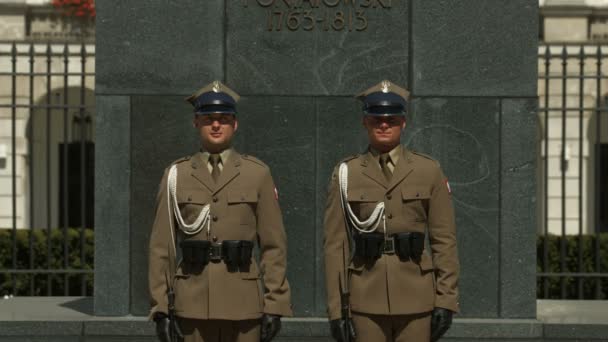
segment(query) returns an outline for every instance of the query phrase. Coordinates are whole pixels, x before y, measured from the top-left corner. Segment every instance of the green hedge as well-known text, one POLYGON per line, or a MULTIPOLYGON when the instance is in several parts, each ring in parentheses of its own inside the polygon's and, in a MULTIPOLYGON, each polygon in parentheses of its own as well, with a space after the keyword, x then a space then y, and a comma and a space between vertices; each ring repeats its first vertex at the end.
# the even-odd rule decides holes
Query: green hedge
MULTIPOLYGON (((54 274, 50 275, 44 274, 12 274, 2 273, 2 270, 17 268, 22 269, 93 269, 94 239, 93 229, 84 229, 84 265, 81 261, 80 229, 69 228, 65 231, 61 229, 51 229, 50 233, 51 253, 50 262, 47 261, 47 251, 48 233, 46 229, 23 230, 16 230, 17 264, 14 268, 12 258, 13 244, 12 229, 0 229, 0 296, 11 294, 15 296, 44 296, 48 295, 57 296, 65 295, 66 283, 65 274, 54 274), (67 241, 68 259, 67 268, 64 262, 64 241, 67 241), (33 251, 32 266, 30 266, 30 238, 32 243, 33 251), (50 280, 51 292, 47 292, 50 280), (13 291, 13 280, 15 284, 15 290, 13 291)), ((67 296, 82 296, 82 282, 84 277, 85 287, 85 295, 90 296, 93 292, 93 274, 73 274, 67 275, 67 296)))
MULTIPOLYGON (((543 271, 544 259, 544 245, 545 237, 539 236, 537 240, 537 272, 576 272, 591 273, 596 271, 595 266, 595 261, 596 255, 595 248, 598 237, 587 235, 583 235, 580 240, 580 244, 582 251, 582 268, 579 269, 579 236, 567 236, 563 238, 560 236, 549 235, 547 237, 549 268, 543 271), (562 241, 565 243, 565 268, 561 269, 560 253, 562 241)), ((596 293, 598 281, 600 285, 599 290, 600 299, 604 299, 608 298, 608 278, 553 277, 547 277, 549 287, 548 296, 545 296, 544 289, 544 277, 537 277, 537 298, 542 299, 561 299, 561 288, 562 278, 564 279, 566 294, 566 299, 596 299, 596 293), (579 281, 582 288, 582 293, 579 293, 579 281)), ((600 233, 599 240, 600 271, 604 273, 608 273, 608 233, 600 233)))
MULTIPOLYGON (((33 250, 33 269, 64 269, 63 259, 64 249, 64 229, 51 229, 51 252, 50 265, 47 264, 47 231, 43 229, 17 230, 17 269, 29 269, 29 243, 31 235, 33 250)), ((43 296, 49 295, 47 288, 49 277, 45 274, 34 275, 26 274, 9 275, 1 270, 13 268, 12 261, 12 232, 9 228, 0 230, 0 295, 12 294, 16 296, 38 295, 43 296), (15 282, 16 291, 12 291, 12 278, 15 282), (33 286, 33 293, 29 292, 33 286)), ((595 252, 596 236, 583 235, 581 241, 583 260, 582 269, 578 269, 579 236, 568 236, 563 239, 566 249, 566 267, 562 270, 560 266, 560 247, 563 240, 560 236, 549 235, 547 239, 548 249, 549 269, 544 272, 595 272, 595 252)), ((68 252, 68 269, 93 269, 94 238, 93 229, 84 229, 84 244, 85 264, 81 264, 80 255, 81 251, 80 230, 71 228, 67 230, 68 252)), ((68 296, 80 296, 83 276, 86 288, 86 295, 90 296, 93 292, 93 274, 84 275, 74 274, 68 276, 68 296)), ((561 277, 548 277, 549 291, 548 296, 544 297, 543 278, 537 276, 537 298, 561 299, 561 277)), ((608 232, 599 235, 600 253, 600 270, 604 273, 608 272, 608 232)), ((581 278, 582 299, 595 299, 597 278, 581 278)), ((51 295, 60 296, 66 295, 64 273, 50 276, 51 286, 51 295)), ((579 299, 579 279, 572 277, 564 277, 567 299, 579 299)), ((543 247, 545 237, 539 236, 537 240, 537 272, 543 272, 544 257, 543 247)), ((600 299, 608 299, 608 278, 602 278, 600 282, 600 299)))

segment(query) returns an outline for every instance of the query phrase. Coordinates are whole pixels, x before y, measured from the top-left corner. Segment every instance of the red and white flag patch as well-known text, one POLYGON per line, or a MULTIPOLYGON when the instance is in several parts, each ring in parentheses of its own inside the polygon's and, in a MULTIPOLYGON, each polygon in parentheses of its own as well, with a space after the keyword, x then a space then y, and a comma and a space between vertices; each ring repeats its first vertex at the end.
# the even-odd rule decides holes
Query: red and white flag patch
POLYGON ((445 182, 449 195, 450 194, 452 193, 451 188, 449 184, 448 180, 446 177, 445 182))

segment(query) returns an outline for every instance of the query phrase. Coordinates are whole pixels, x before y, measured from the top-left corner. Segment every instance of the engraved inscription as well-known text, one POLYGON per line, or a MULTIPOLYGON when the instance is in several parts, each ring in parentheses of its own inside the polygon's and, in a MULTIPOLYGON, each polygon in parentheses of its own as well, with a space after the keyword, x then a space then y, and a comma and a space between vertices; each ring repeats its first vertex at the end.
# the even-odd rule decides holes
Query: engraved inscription
POLYGON ((368 11, 387 10, 392 8, 392 0, 241 0, 244 8, 260 8, 267 11, 266 31, 312 31, 316 30, 323 31, 347 31, 352 32, 365 31, 369 25, 367 15, 368 11))

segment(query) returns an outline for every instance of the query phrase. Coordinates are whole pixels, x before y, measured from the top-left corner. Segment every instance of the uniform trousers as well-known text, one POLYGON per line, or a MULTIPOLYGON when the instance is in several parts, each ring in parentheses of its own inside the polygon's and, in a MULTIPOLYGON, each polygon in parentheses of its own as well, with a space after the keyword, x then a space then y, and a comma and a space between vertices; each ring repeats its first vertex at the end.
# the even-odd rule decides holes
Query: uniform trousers
POLYGON ((244 320, 217 320, 213 319, 207 320, 179 318, 179 324, 184 337, 184 342, 260 342, 260 319, 244 320))
POLYGON ((357 336, 356 340, 363 342, 429 342, 431 330, 431 312, 427 312, 418 314, 402 315, 381 315, 352 312, 352 317, 354 326, 357 336))

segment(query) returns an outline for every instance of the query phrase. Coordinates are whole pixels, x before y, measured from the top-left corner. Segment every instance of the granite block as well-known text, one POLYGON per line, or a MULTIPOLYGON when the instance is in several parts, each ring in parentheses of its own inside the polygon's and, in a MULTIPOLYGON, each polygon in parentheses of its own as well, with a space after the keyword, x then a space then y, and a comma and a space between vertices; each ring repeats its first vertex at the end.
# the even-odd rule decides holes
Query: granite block
POLYGON ((147 321, 145 317, 124 317, 119 320, 93 320, 84 322, 84 335, 92 337, 95 336, 112 336, 135 337, 156 336, 155 327, 155 322, 147 321))
POLYGON ((66 339, 70 339, 81 334, 82 322, 70 320, 62 321, 29 321, 25 320, 23 321, 0 321, 0 338, 1 336, 3 341, 5 337, 12 338, 20 337, 29 338, 33 340, 39 340, 40 336, 46 336, 50 338, 58 339, 62 338, 66 339))
POLYGON ((549 323, 544 325, 544 337, 546 341, 569 339, 577 341, 608 341, 608 325, 604 324, 555 324, 549 323))
POLYGON ((536 318, 536 187, 536 160, 540 143, 537 136, 538 126, 536 99, 503 99, 501 103, 501 178, 500 259, 501 271, 500 316, 507 318, 536 318))
POLYGON ((538 21, 538 2, 533 0, 517 0, 513 1, 487 0, 458 1, 444 0, 435 1, 413 0, 411 17, 412 21, 412 91, 417 96, 536 96, 537 71, 538 21))
POLYGON ((107 0, 96 3, 97 16, 96 23, 96 94, 190 94, 214 79, 224 80, 224 1, 208 1, 186 0, 175 2, 159 0, 133 1, 107 0))
POLYGON ((131 170, 130 119, 130 99, 126 96, 96 96, 96 133, 98 137, 95 148, 96 167, 95 174, 95 271, 94 284, 95 314, 100 315, 124 315, 129 313, 129 272, 130 268, 129 255, 130 179, 131 170))
POLYGON ((312 2, 256 1, 228 1, 227 11, 226 54, 226 80, 244 95, 353 95, 384 79, 389 79, 398 84, 408 86, 408 63, 409 1, 369 1, 365 2, 321 1, 318 7, 311 7, 312 2), (282 19, 281 31, 278 30, 279 15, 282 19), (292 9, 285 3, 297 3, 292 9))
POLYGON ((445 336, 447 338, 464 338, 472 340, 485 339, 489 340, 500 339, 508 340, 515 339, 525 339, 534 340, 542 338, 543 330, 542 322, 532 319, 456 319, 450 329, 445 336))

